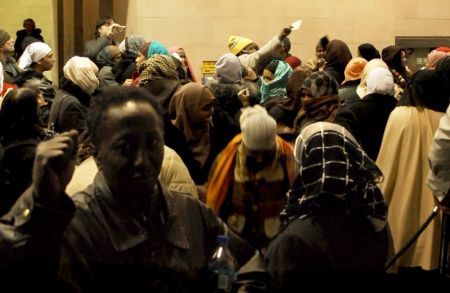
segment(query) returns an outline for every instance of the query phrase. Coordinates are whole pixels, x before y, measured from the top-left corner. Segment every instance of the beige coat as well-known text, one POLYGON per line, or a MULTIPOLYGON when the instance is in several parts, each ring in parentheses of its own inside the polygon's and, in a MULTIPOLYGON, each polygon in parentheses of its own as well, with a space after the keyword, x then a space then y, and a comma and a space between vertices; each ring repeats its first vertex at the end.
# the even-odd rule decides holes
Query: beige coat
MULTIPOLYGON (((427 185, 427 176, 429 171, 428 156, 434 133, 438 126, 439 119, 445 114, 431 110, 405 106, 401 106, 394 109, 390 115, 384 134, 382 143, 376 163, 381 169, 384 175, 384 181, 379 185, 388 204, 388 222, 391 228, 395 252, 396 253, 408 242, 431 213, 435 205, 431 191, 427 185)), ((419 266, 426 270, 438 269, 441 226, 441 217, 436 217, 418 239, 397 262, 396 266, 411 267, 419 266)))
MULTIPOLYGON (((159 177, 160 180, 169 190, 188 194, 198 198, 197 188, 191 177, 187 168, 184 164, 180 156, 173 150, 165 145, 164 150, 164 155, 162 167, 159 177)), ((66 192, 70 197, 77 192, 84 190, 89 185, 93 182, 98 169, 93 157, 91 156, 76 167, 74 174, 70 182, 66 188, 66 192)))

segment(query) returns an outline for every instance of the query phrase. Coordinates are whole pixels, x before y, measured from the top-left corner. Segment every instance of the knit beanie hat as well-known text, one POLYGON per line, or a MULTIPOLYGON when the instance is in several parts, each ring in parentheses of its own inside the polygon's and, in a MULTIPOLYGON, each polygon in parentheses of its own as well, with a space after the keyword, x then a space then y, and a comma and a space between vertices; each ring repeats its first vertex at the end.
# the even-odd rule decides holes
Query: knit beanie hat
POLYGON ((338 84, 336 80, 324 71, 317 71, 308 76, 305 80, 303 84, 303 89, 304 87, 306 93, 313 98, 318 98, 322 96, 330 96, 338 94, 338 84))
POLYGON ((251 150, 258 151, 269 150, 274 148, 276 144, 277 124, 274 118, 273 118, 267 113, 266 109, 258 105, 245 108, 240 117, 240 125, 242 133, 242 140, 245 147, 251 150))
POLYGON ((228 46, 232 54, 236 55, 253 42, 252 40, 244 37, 231 35, 228 39, 228 46))
POLYGON ((215 76, 218 81, 222 83, 235 83, 240 82, 242 77, 241 64, 238 58, 234 55, 230 53, 226 53, 219 58, 215 65, 216 71, 215 76))
POLYGON ((10 34, 5 31, 0 29, 0 46, 2 46, 11 38, 10 34))
POLYGON ((354 57, 356 58, 352 58, 346 66, 344 72, 345 80, 341 83, 343 84, 347 82, 348 81, 357 80, 361 78, 361 74, 365 66, 368 62, 366 59, 359 57, 354 57))
POLYGON ((367 86, 368 94, 376 93, 383 94, 394 95, 395 91, 394 86, 394 81, 393 76, 389 69, 381 67, 377 67, 372 70, 368 73, 367 80, 367 86))

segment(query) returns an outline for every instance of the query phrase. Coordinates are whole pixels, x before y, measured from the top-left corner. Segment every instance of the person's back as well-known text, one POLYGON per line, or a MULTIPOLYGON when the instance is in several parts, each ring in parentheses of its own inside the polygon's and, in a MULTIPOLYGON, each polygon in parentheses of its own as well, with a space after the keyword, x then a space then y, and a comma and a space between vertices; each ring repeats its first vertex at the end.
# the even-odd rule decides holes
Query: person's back
POLYGON ((379 190, 376 185, 382 177, 382 173, 371 159, 367 157, 352 135, 341 126, 326 122, 317 122, 303 129, 296 141, 295 154, 298 165, 298 174, 288 194, 287 204, 281 215, 285 226, 270 245, 265 257, 274 292, 285 292, 294 289, 296 284, 314 284, 320 280, 319 287, 328 286, 330 281, 337 281, 336 287, 352 285, 351 281, 355 279, 367 281, 383 277, 384 264, 388 257, 389 245, 386 217, 387 207, 379 190))

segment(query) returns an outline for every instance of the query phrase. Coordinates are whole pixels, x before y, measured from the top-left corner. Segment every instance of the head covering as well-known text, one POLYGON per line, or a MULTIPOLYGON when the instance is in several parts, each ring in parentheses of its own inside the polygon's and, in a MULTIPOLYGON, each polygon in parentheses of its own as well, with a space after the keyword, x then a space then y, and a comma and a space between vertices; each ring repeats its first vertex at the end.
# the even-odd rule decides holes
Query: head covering
POLYGON ((169 109, 169 113, 171 116, 175 116, 175 127, 179 129, 184 135, 191 151, 194 156, 196 161, 203 167, 210 153, 211 148, 210 133, 210 129, 211 125, 209 121, 201 121, 201 124, 197 121, 196 116, 199 110, 211 102, 215 99, 210 90, 205 86, 199 83, 191 82, 179 88, 173 96, 170 102, 169 109))
POLYGON ((96 64, 92 62, 89 58, 85 57, 73 56, 75 57, 70 58, 64 66, 63 70, 65 78, 71 81, 85 92, 91 95, 99 85, 99 81, 97 77, 98 68, 96 64))
POLYGON ((411 78, 408 82, 404 92, 399 101, 397 106, 405 106, 422 107, 444 113, 448 107, 449 101, 449 97, 446 93, 445 87, 441 86, 444 82, 442 76, 435 70, 424 69, 422 70, 418 70, 411 78))
POLYGON ((363 98, 368 94, 367 91, 367 77, 369 72, 375 68, 379 67, 388 68, 387 64, 383 61, 380 59, 373 59, 367 63, 364 68, 361 74, 361 80, 359 85, 358 86, 356 91, 358 96, 362 99, 363 98))
POLYGON ((427 59, 426 68, 431 69, 435 69, 436 65, 438 62, 438 61, 447 56, 449 56, 449 54, 445 52, 434 50, 427 55, 427 59))
POLYGON ((365 215, 376 231, 382 230, 386 224, 387 207, 382 194, 376 185, 383 180, 382 173, 376 165, 367 155, 351 134, 343 127, 336 124, 325 122, 318 122, 304 128, 296 140, 294 153, 298 168, 298 174, 288 194, 287 204, 281 215, 282 219, 289 220, 314 213, 322 209, 329 210, 342 210, 347 214, 365 215))
POLYGON ((236 55, 244 49, 244 48, 253 43, 254 42, 250 39, 244 37, 231 35, 228 39, 228 46, 232 54, 236 55))
POLYGON ((358 46, 358 51, 360 56, 368 61, 370 61, 373 59, 380 59, 381 57, 379 52, 372 44, 368 43, 365 43, 358 46))
POLYGON ((302 108, 294 122, 294 128, 301 129, 310 124, 319 121, 333 121, 339 108, 338 85, 335 79, 327 73, 323 71, 317 71, 308 76, 303 83, 302 91, 304 95, 302 102, 302 108))
POLYGON ((344 71, 347 64, 352 59, 352 55, 349 48, 343 41, 335 39, 329 42, 326 48, 326 57, 325 55, 326 62, 325 71, 327 71, 327 68, 331 68, 340 75, 335 77, 339 84, 344 80, 344 71))
POLYGON ((447 53, 450 53, 450 48, 446 47, 439 47, 434 50, 447 53))
POLYGON ((125 54, 126 53, 131 53, 135 55, 138 55, 139 50, 143 45, 145 43, 145 39, 143 37, 135 35, 130 35, 125 38, 119 45, 119 50, 120 48, 121 53, 125 54))
MULTIPOLYGON (((293 115, 295 117, 302 106, 301 101, 303 94, 303 83, 306 78, 310 75, 311 72, 300 69, 296 69, 298 70, 294 70, 288 80, 286 91, 287 98, 279 102, 278 106, 283 109, 287 112, 291 112, 293 115)), ((293 125, 286 125, 291 127, 293 125)))
POLYGON ((344 84, 348 81, 350 81, 357 80, 361 78, 361 74, 365 66, 368 62, 366 59, 360 57, 356 57, 351 59, 345 68, 344 74, 345 78, 342 84, 344 84))
POLYGON ((245 108, 240 117, 240 125, 242 133, 242 140, 245 147, 251 150, 256 151, 270 150, 275 148, 276 143, 277 125, 276 121, 267 113, 266 109, 258 105, 245 108))
POLYGON ((261 76, 261 85, 260 89, 261 93, 261 103, 263 103, 271 97, 282 96, 280 97, 286 96, 286 88, 289 77, 293 70, 291 68, 287 63, 283 61, 276 60, 269 63, 268 67, 272 67, 277 66, 275 71, 273 80, 267 83, 261 76))
POLYGON ((304 80, 303 87, 305 89, 305 93, 312 98, 318 98, 324 96, 330 96, 338 94, 338 85, 335 79, 331 77, 328 73, 322 71, 318 71, 313 73, 304 80))
MULTIPOLYGON (((193 82, 197 82, 197 78, 192 66, 189 60, 186 56, 184 61, 187 69, 187 74, 189 79, 190 78, 193 82)), ((182 50, 186 53, 185 49, 179 46, 175 45, 169 48, 169 53, 173 55, 174 53, 178 53, 176 52, 181 49, 182 50)), ((183 62, 183 60, 180 61, 183 62)))
POLYGON ((175 62, 171 56, 155 54, 138 66, 140 74, 139 76, 140 82, 140 87, 152 81, 160 79, 178 80, 177 66, 175 62))
POLYGON ((26 47, 26 48, 19 60, 19 62, 18 67, 22 70, 29 66, 33 63, 37 62, 52 52, 52 50, 46 43, 40 42, 35 42, 26 47))
POLYGON ((395 93, 393 76, 391 72, 387 69, 382 67, 377 67, 370 71, 367 77, 367 94, 371 94, 373 93, 393 96, 395 93))
POLYGON ((230 53, 226 53, 219 58, 215 65, 216 70, 215 77, 220 83, 236 83, 240 82, 242 77, 241 64, 239 60, 235 55, 230 53))
POLYGON ((293 70, 297 67, 301 65, 302 63, 300 59, 295 56, 291 55, 292 56, 288 56, 285 60, 286 64, 287 62, 293 70))
POLYGON ((322 37, 321 37, 316 45, 316 50, 320 48, 324 50, 322 51, 325 51, 327 46, 329 42, 329 39, 327 35, 326 35, 322 37))
MULTIPOLYGON (((406 50, 404 48, 397 46, 388 46, 382 50, 382 58, 383 60, 388 66, 391 71, 394 70, 404 79, 406 79, 406 69, 402 62, 401 52, 404 51, 406 54, 406 50)), ((403 87, 404 80, 401 82, 397 82, 400 83, 403 87)))
POLYGON ((142 55, 144 55, 147 59, 156 54, 171 56, 165 46, 158 41, 155 40, 150 42, 145 42, 141 47, 139 51, 142 55))
POLYGON ((0 46, 2 46, 11 38, 10 34, 5 31, 1 29, 0 30, 0 46))

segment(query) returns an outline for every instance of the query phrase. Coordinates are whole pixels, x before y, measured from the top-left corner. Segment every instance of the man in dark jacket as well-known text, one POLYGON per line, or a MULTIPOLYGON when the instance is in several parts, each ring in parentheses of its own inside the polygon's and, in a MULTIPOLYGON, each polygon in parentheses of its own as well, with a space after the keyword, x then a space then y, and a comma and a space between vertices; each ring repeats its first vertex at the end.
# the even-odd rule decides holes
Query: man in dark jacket
MULTIPOLYGON (((49 266, 59 260, 59 276, 78 291, 136 291, 140 289, 149 292, 210 292, 211 288, 208 279, 207 263, 214 250, 216 235, 228 233, 226 226, 201 202, 191 197, 170 192, 157 180, 162 162, 164 147, 161 117, 157 103, 151 99, 145 90, 137 88, 112 88, 94 100, 88 113, 88 125, 95 151, 95 158, 100 170, 91 186, 73 197, 73 201, 65 195, 64 189, 73 171, 73 154, 77 133, 72 131, 39 145, 36 156, 33 185, 4 219, 8 225, 0 227, 0 232, 10 238, 0 241, 0 258, 7 259, 5 251, 20 252, 17 247, 22 247, 22 256, 30 255, 33 261, 43 260, 49 266), (15 232, 7 236, 7 229, 15 232)), ((249 259, 255 251, 232 233, 230 247, 240 266, 249 259)))

